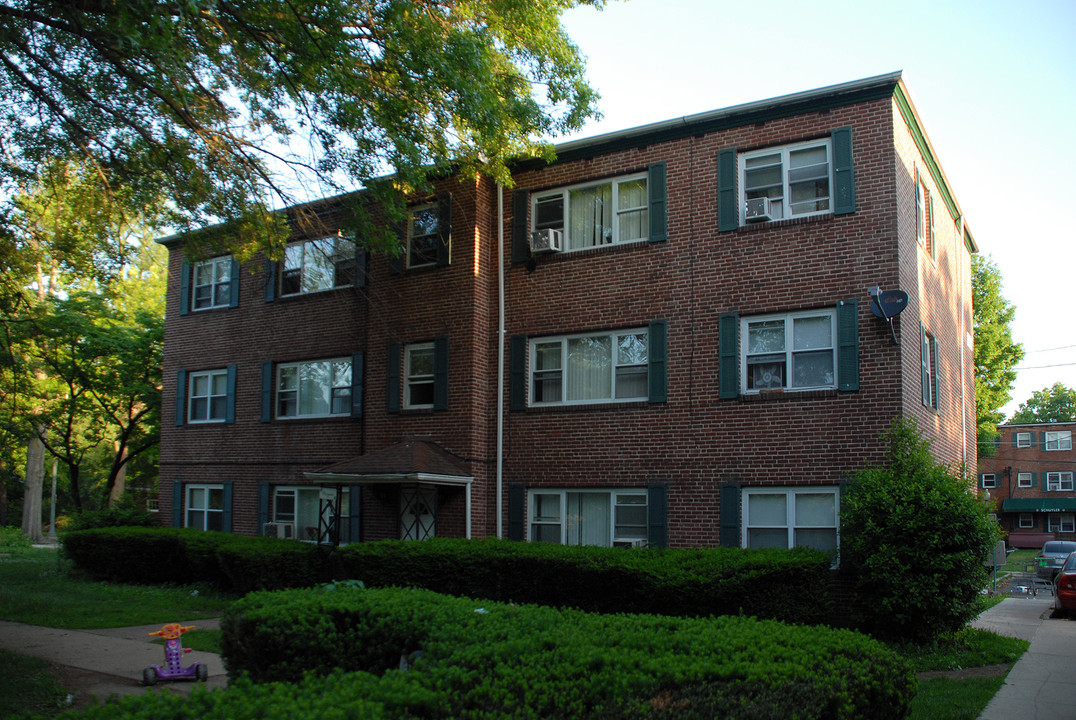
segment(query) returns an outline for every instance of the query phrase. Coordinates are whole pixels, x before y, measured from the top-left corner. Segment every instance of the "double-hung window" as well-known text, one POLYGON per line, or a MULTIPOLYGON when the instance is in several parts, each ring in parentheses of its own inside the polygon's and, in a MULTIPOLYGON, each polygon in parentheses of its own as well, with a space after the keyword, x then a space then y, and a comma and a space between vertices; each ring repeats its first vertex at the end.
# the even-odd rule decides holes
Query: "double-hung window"
POLYGON ((610 490, 589 489, 574 490, 534 489, 530 491, 529 504, 530 512, 528 538, 533 541, 572 545, 612 546, 617 545, 644 545, 647 539, 647 491, 640 489, 610 490))
POLYGON ((1046 491, 1073 491, 1074 487, 1073 482, 1073 472, 1047 472, 1046 491))
POLYGON ((648 240, 650 226, 649 215, 648 174, 626 176, 601 182, 533 193, 532 198, 533 206, 534 230, 556 229, 564 234, 564 250, 569 251, 648 240))
POLYGON ((987 489, 994 488, 998 488, 997 477, 995 473, 982 474, 982 487, 987 489))
POLYGON ((280 295, 285 296, 307 294, 352 285, 356 266, 356 247, 353 239, 339 235, 288 244, 286 248, 280 279, 280 295))
POLYGON ((745 340, 743 347, 741 372, 744 392, 751 393, 764 390, 787 389, 800 390, 836 387, 836 334, 835 312, 830 310, 741 318, 741 332, 745 340))
POLYGON ((187 485, 186 490, 186 527, 202 530, 220 531, 224 529, 224 489, 222 485, 187 485))
POLYGON ((939 348, 939 343, 936 337, 926 331, 925 325, 921 324, 921 363, 922 385, 922 399, 923 405, 937 411, 940 407, 939 380, 939 365, 940 361, 939 348))
POLYGON ((633 401, 648 399, 649 359, 649 333, 645 327, 626 330, 537 339, 531 341, 531 399, 533 405, 545 405, 633 401))
POLYGON ((1030 432, 1019 432, 1015 434, 1016 436, 1016 448, 1029 448, 1031 445, 1031 439, 1030 432))
POLYGON ((1058 532, 1069 533, 1076 532, 1076 516, 1072 513, 1050 513, 1048 516, 1048 532, 1058 532))
POLYGON ((225 369, 189 373, 189 398, 188 421, 192 423, 200 423, 223 422, 227 421, 227 415, 229 394, 228 389, 228 373, 225 369))
POLYGON ((741 224, 754 220, 776 220, 832 213, 831 194, 832 174, 831 141, 827 139, 739 154, 741 224))
POLYGON ((432 342, 405 346, 405 378, 404 407, 408 409, 429 408, 434 407, 435 391, 435 346, 432 342))
POLYGON ((344 487, 339 497, 340 507, 336 507, 337 497, 336 488, 313 487, 278 487, 274 489, 273 522, 286 527, 281 536, 307 541, 329 540, 320 536, 323 530, 327 530, 336 520, 336 514, 340 514, 339 539, 345 542, 351 541, 348 530, 350 526, 348 512, 351 488, 344 487))
POLYGON ((1017 484, 1019 488, 1028 488, 1033 487, 1034 483, 1033 473, 1029 472, 1019 472, 1017 475, 1017 484))
POLYGON ((743 489, 743 548, 780 548, 807 547, 836 554, 838 546, 838 528, 839 504, 837 487, 754 487, 743 489))
POLYGON ((233 266, 233 260, 229 255, 202 262, 196 263, 193 268, 191 302, 192 309, 196 311, 222 307, 226 307, 232 304, 233 280, 232 276, 233 266))
POLYGON ((1035 526, 1034 515, 1031 513, 1020 513, 1018 517, 1018 527, 1021 529, 1033 529, 1035 526))
POLYGON ((411 212, 409 219, 407 253, 407 267, 412 268, 436 265, 438 260, 439 245, 441 241, 440 216, 440 209, 436 203, 415 208, 411 212))
POLYGON ((1071 431, 1067 430, 1063 431, 1049 431, 1045 432, 1044 449, 1048 451, 1066 451, 1072 449, 1071 431))
POLYGON ((277 417, 282 418, 325 417, 351 414, 352 400, 352 362, 350 358, 338 358, 327 360, 282 364, 277 368, 277 417))

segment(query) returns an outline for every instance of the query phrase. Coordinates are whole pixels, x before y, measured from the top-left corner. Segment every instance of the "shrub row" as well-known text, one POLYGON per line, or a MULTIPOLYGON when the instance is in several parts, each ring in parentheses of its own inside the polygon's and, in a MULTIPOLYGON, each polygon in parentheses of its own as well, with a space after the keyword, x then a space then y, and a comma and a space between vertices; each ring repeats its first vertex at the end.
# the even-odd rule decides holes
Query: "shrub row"
POLYGON ((64 537, 64 550, 80 568, 101 579, 130 582, 163 583, 211 582, 226 590, 244 593, 252 590, 305 587, 335 579, 356 579, 371 587, 420 587, 452 595, 576 608, 590 611, 642 613, 681 616, 740 614, 805 623, 824 622, 829 616, 830 559, 824 554, 805 550, 746 550, 723 548, 699 550, 632 550, 616 548, 586 548, 492 540, 433 540, 421 542, 388 541, 356 543, 334 550, 293 541, 174 529, 109 528, 73 532, 64 537))
POLYGON ((853 632, 728 616, 719 618, 673 618, 650 615, 602 615, 560 608, 487 602, 412 589, 343 589, 331 592, 315 589, 251 594, 233 606, 222 622, 224 659, 230 678, 244 677, 258 683, 313 681, 313 676, 333 675, 320 690, 345 688, 365 701, 376 700, 387 717, 520 718, 693 718, 697 717, 904 718, 915 687, 915 677, 903 661, 879 643, 853 632), (382 677, 374 687, 370 676, 382 677))

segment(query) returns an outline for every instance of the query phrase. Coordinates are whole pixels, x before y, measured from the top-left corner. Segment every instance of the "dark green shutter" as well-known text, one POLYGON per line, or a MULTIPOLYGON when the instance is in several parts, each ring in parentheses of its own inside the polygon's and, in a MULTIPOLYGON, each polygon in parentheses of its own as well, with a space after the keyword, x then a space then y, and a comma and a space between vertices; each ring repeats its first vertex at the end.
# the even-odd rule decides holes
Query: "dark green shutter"
POLYGON ((237 307, 239 303, 240 277, 240 262, 233 256, 231 259, 231 264, 229 286, 229 303, 230 307, 237 307))
POLYGON ((648 545, 652 547, 668 548, 668 538, 667 483, 653 483, 648 485, 647 491, 648 545))
POLYGON ((649 401, 653 403, 662 403, 667 401, 667 320, 655 320, 649 324, 649 348, 648 387, 649 401))
POLYGON ((449 403, 449 339, 446 335, 435 339, 434 346, 434 410, 447 410, 449 403))
POLYGON ((1036 433, 1034 432, 1030 432, 1029 435, 1029 440, 1030 446, 1034 446, 1036 442, 1036 433))
POLYGON ((265 360, 262 364, 261 405, 261 422, 271 422, 273 415, 273 363, 265 360))
POLYGON ((929 223, 927 229, 929 246, 931 254, 933 260, 937 260, 937 240, 936 235, 935 212, 933 200, 933 194, 927 195, 927 211, 929 223))
POLYGON ((1011 444, 1013 448, 1018 448, 1018 438, 1019 432, 1013 432, 1011 436, 1011 444))
POLYGON ((512 226, 512 262, 525 262, 530 259, 529 230, 528 215, 530 203, 529 190, 523 189, 513 191, 512 200, 513 215, 512 226))
POLYGON ((858 301, 853 299, 839 302, 837 308, 838 360, 837 368, 838 372, 838 388, 843 391, 854 391, 859 389, 858 358, 858 301))
POLYGON ((257 534, 264 534, 264 525, 269 522, 269 511, 270 493, 271 487, 269 483, 258 483, 258 523, 257 534))
POLYGON ((724 231, 736 230, 739 226, 738 192, 737 187, 737 155, 734 147, 718 152, 718 169, 717 173, 718 193, 718 231, 724 231))
POLYGON ((352 375, 351 392, 351 409, 350 413, 351 417, 357 418, 362 417, 363 413, 364 373, 364 353, 360 351, 352 354, 352 366, 351 371, 352 375))
POLYGON ((720 515, 720 546, 736 548, 741 547, 741 485, 737 483, 722 483, 720 493, 721 500, 720 515))
POLYGON ((233 514, 232 510, 233 500, 233 482, 229 481, 223 483, 223 500, 222 523, 222 530, 231 534, 233 525, 233 514))
POLYGON ((739 363, 739 317, 735 314, 726 314, 719 317, 719 398, 724 399, 731 399, 739 397, 740 392, 739 363))
POLYGON ((181 481, 174 481, 173 486, 172 526, 178 528, 183 527, 183 487, 181 481))
POLYGON ((929 355, 930 349, 925 328, 925 324, 921 323, 921 373, 922 395, 922 402, 924 406, 931 406, 930 379, 930 362, 929 355))
POLYGON ((940 412, 942 410, 941 399, 941 379, 942 375, 941 368, 941 361, 939 353, 940 344, 937 337, 931 337, 931 361, 933 364, 933 378, 932 389, 933 391, 932 406, 935 410, 940 412))
POLYGON ((349 542, 359 542, 361 534, 361 486, 350 486, 349 495, 348 524, 349 522, 349 542))
POLYGON ((191 266, 188 260, 182 260, 180 283, 180 316, 187 315, 190 311, 190 295, 191 273, 191 266))
POLYGON ((402 274, 405 270, 409 244, 409 229, 411 222, 410 209, 407 209, 403 220, 398 222, 393 223, 393 229, 398 239, 399 253, 389 257, 390 273, 395 274, 402 274))
POLYGON ((511 411, 522 411, 526 409, 526 398, 527 384, 526 367, 528 342, 526 335, 515 335, 510 338, 510 371, 509 405, 511 411))
POLYGON ((509 485, 508 490, 508 540, 521 541, 526 540, 525 525, 525 504, 526 490, 523 485, 509 485))
POLYGON ((277 263, 275 261, 267 259, 265 264, 264 293, 265 302, 274 302, 276 293, 277 263))
POLYGON ((353 285, 358 288, 365 288, 367 285, 367 272, 368 254, 365 246, 359 245, 357 240, 356 254, 354 274, 353 285))
POLYGON ((649 165, 649 176, 648 180, 650 225, 649 232, 649 239, 651 243, 663 242, 667 241, 667 203, 666 180, 666 162, 656 162, 649 165))
POLYGON ((176 391, 175 395, 176 397, 175 422, 177 426, 183 425, 186 418, 186 410, 187 370, 180 370, 177 372, 176 391))
POLYGON ((831 134, 833 154, 834 198, 834 214, 838 215, 855 212, 855 190, 852 145, 852 130, 849 126, 832 130, 831 134))
POLYGON ((1044 492, 1048 492, 1048 478, 1049 472, 1041 472, 1041 490, 1044 492))
POLYGON ((446 266, 450 265, 451 249, 451 223, 452 197, 449 193, 438 197, 438 229, 437 266, 446 266))
POLYGON ((399 412, 401 401, 401 368, 402 346, 400 342, 393 342, 388 344, 386 374, 386 408, 388 412, 399 412))
POLYGON ((226 415, 225 422, 230 424, 235 422, 236 381, 237 371, 237 367, 234 363, 227 366, 227 382, 226 415))

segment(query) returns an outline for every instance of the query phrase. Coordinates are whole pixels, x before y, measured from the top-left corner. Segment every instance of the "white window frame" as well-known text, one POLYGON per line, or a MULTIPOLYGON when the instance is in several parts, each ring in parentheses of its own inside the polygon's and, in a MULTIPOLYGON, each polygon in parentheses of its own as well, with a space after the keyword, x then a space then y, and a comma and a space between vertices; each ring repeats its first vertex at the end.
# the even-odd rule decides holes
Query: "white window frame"
POLYGON ((1016 448, 1030 448, 1031 446, 1030 432, 1016 432, 1016 448))
POLYGON ((351 412, 352 374, 352 359, 347 357, 320 360, 286 363, 278 365, 276 373, 276 418, 283 419, 317 418, 349 416, 351 412), (307 386, 307 392, 328 391, 328 412, 301 412, 305 399, 303 378, 304 368, 308 374, 318 365, 326 365, 329 381, 328 385, 307 386), (294 412, 284 413, 285 398, 294 405, 294 412), (338 373, 345 373, 346 365, 346 380, 338 380, 338 373), (294 381, 284 386, 285 380, 290 381, 294 377, 294 381))
POLYGON ((188 422, 192 424, 217 423, 222 423, 227 421, 228 383, 228 372, 226 368, 213 370, 190 372, 188 376, 188 401, 187 414, 188 422), (204 417, 196 417, 196 404, 204 404, 205 408, 204 417), (204 380, 205 392, 196 389, 204 380), (216 392, 221 389, 217 386, 221 381, 223 385, 223 392, 216 392), (219 410, 219 416, 214 415, 215 409, 219 410))
POLYGON ((1034 481, 1031 472, 1019 472, 1017 475, 1017 486, 1020 488, 1030 488, 1034 486, 1034 481))
POLYGON ((758 486, 742 489, 741 547, 748 548, 752 547, 751 538, 751 530, 768 530, 773 531, 782 529, 786 531, 786 549, 801 546, 797 541, 796 530, 833 530, 835 541, 834 552, 839 552, 840 542, 840 492, 837 486, 758 486), (833 496, 833 525, 797 525, 795 516, 797 496, 817 495, 824 494, 833 496), (783 524, 768 524, 760 523, 752 524, 751 509, 752 498, 766 495, 784 495, 786 499, 785 506, 786 514, 783 524))
MULTIPOLYGON (((738 163, 739 220, 741 225, 747 224, 746 210, 749 192, 747 180, 748 162, 773 155, 780 155, 781 192, 780 196, 769 196, 780 198, 780 217, 770 217, 774 221, 786 219, 828 215, 833 213, 834 196, 833 153, 831 139, 822 139, 767 148, 738 154, 738 163), (820 209, 803 212, 794 212, 791 207, 791 185, 789 172, 791 154, 817 148, 824 148, 826 155, 826 179, 828 194, 825 198, 817 197, 816 202, 824 200, 827 207, 820 209)), ((756 197, 762 196, 750 191, 756 197)))
POLYGON ((649 396, 649 376, 650 336, 648 327, 637 327, 628 329, 536 338, 530 339, 528 384, 530 389, 530 401, 532 406, 579 405, 646 401, 649 396), (588 340, 609 340, 610 354, 608 358, 608 396, 568 399, 573 374, 570 364, 572 343, 588 340), (627 354, 633 347, 622 353, 622 343, 631 341, 633 337, 645 343, 645 358, 631 357, 627 354), (542 382, 542 387, 555 388, 553 382, 559 378, 559 399, 552 400, 536 399, 545 395, 545 391, 538 392, 537 382, 542 382), (560 365, 556 367, 545 367, 544 353, 558 347, 560 365), (639 377, 643 375, 640 394, 623 394, 630 392, 631 380, 639 382, 639 377))
POLYGON ((997 475, 993 473, 984 473, 982 477, 982 487, 988 489, 997 488, 998 484, 997 475))
POLYGON ((440 208, 439 203, 431 203, 411 208, 409 212, 406 254, 406 268, 412 268, 429 267, 437 264, 438 245, 441 241, 440 214, 440 208), (430 226, 419 228, 416 224, 416 218, 428 216, 433 217, 432 228, 430 226))
POLYGON ((1033 529, 1035 526, 1034 514, 1030 513, 1019 513, 1018 518, 1018 529, 1033 529))
POLYGON ((790 392, 837 388, 838 347, 836 312, 832 308, 779 314, 741 317, 740 335, 741 339, 740 361, 741 393, 756 394, 766 390, 781 390, 790 392), (823 353, 828 351, 832 355, 831 382, 827 383, 798 386, 791 384, 795 377, 796 355, 823 353), (830 346, 798 349, 794 348, 794 331, 796 320, 823 318, 829 319, 830 346), (784 339, 784 349, 771 352, 751 352, 751 339, 750 330, 751 326, 783 321, 784 339), (784 366, 779 386, 756 386, 754 375, 751 371, 759 358, 782 355, 784 366))
MULTIPOLYGON (((601 543, 584 543, 591 545, 610 547, 616 544, 633 544, 642 545, 647 542, 648 497, 646 488, 531 488, 528 493, 527 539, 532 542, 552 542, 558 544, 568 544, 569 540, 576 540, 571 544, 582 544, 580 527, 572 524, 584 521, 582 517, 569 512, 570 495, 607 495, 609 515, 606 519, 609 532, 602 535, 601 543), (556 515, 549 514, 540 517, 536 515, 538 508, 537 496, 543 496, 556 506, 556 515), (632 517, 641 507, 644 511, 641 520, 632 517), (537 528, 546 528, 542 532, 537 528)), ((547 509, 552 509, 551 505, 543 504, 547 509)))
POLYGON ((223 531, 224 501, 224 486, 220 484, 190 484, 185 486, 184 526, 205 531, 210 530, 223 531), (200 522, 194 522, 196 517, 200 517, 200 522))
POLYGON ((284 258, 280 261, 279 286, 281 297, 293 297, 327 291, 350 286, 354 283, 356 248, 355 239, 339 234, 294 242, 286 245, 284 258), (297 289, 289 290, 285 285, 290 282, 297 282, 297 289))
POLYGON ((581 251, 600 247, 648 241, 649 232, 649 177, 647 172, 617 177, 596 182, 583 183, 532 193, 531 204, 532 230, 557 229, 563 233, 563 248, 565 252, 581 251), (607 185, 610 187, 610 226, 601 225, 602 235, 599 243, 590 242, 592 238, 574 238, 571 228, 571 204, 573 194, 607 185), (642 204, 621 208, 621 185, 643 181, 642 204), (563 205, 559 222, 554 219, 539 221, 539 206, 545 202, 555 202, 559 199, 563 205), (621 225, 621 218, 628 215, 643 215, 640 237, 622 238, 623 232, 627 232, 628 224, 621 225))
POLYGON ((404 347, 404 409, 428 409, 434 407, 435 386, 436 382, 435 375, 436 361, 435 344, 431 342, 411 344, 404 347), (429 361, 428 372, 414 369, 414 359, 415 355, 428 355, 429 361), (428 388, 429 402, 414 402, 414 394, 419 391, 428 388))
MULTIPOLYGON (((290 524, 293 530, 291 537, 306 542, 317 542, 318 516, 321 511, 321 498, 330 493, 335 501, 336 489, 332 487, 312 486, 274 486, 273 491, 273 507, 272 522, 278 524, 290 524), (318 503, 317 510, 312 516, 309 511, 300 514, 300 495, 308 496, 304 503, 310 504, 310 495, 315 495, 318 503), (282 512, 281 508, 282 500, 289 498, 292 502, 292 512, 282 512), (302 519, 305 524, 299 524, 302 519)), ((340 542, 349 542, 349 492, 359 492, 359 487, 342 487, 340 513, 340 542)))
POLYGON ((231 256, 223 256, 204 261, 195 263, 192 269, 190 298, 191 310, 195 312, 230 306, 232 297, 235 287, 231 273, 233 263, 231 256), (206 296, 200 299, 200 295, 206 296))
POLYGON ((1044 445, 1046 451, 1067 451, 1072 449, 1071 429, 1062 431, 1046 431, 1044 445))
POLYGON ((1076 532, 1076 514, 1072 513, 1048 513, 1048 523, 1047 532, 1053 532, 1071 533, 1076 532))
POLYGON ((1074 488, 1072 472, 1047 472, 1046 492, 1072 492, 1074 488))

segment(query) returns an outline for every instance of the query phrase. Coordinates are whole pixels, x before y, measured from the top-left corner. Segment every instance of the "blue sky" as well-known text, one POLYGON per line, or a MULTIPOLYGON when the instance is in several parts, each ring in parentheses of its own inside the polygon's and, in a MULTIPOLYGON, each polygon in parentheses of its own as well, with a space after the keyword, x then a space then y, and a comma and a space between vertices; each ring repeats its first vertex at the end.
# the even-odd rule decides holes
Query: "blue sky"
POLYGON ((590 80, 602 95, 603 120, 590 122, 578 138, 900 70, 980 250, 997 263, 1004 281, 1003 295, 1017 307, 1012 333, 1026 350, 1006 413, 1010 414, 1034 392, 1058 381, 1076 389, 1076 230, 1067 215, 1076 208, 1076 1, 922 0, 771 0, 761 3, 732 0, 634 0, 610 3, 603 12, 587 7, 567 11, 563 24, 587 57, 590 80))

